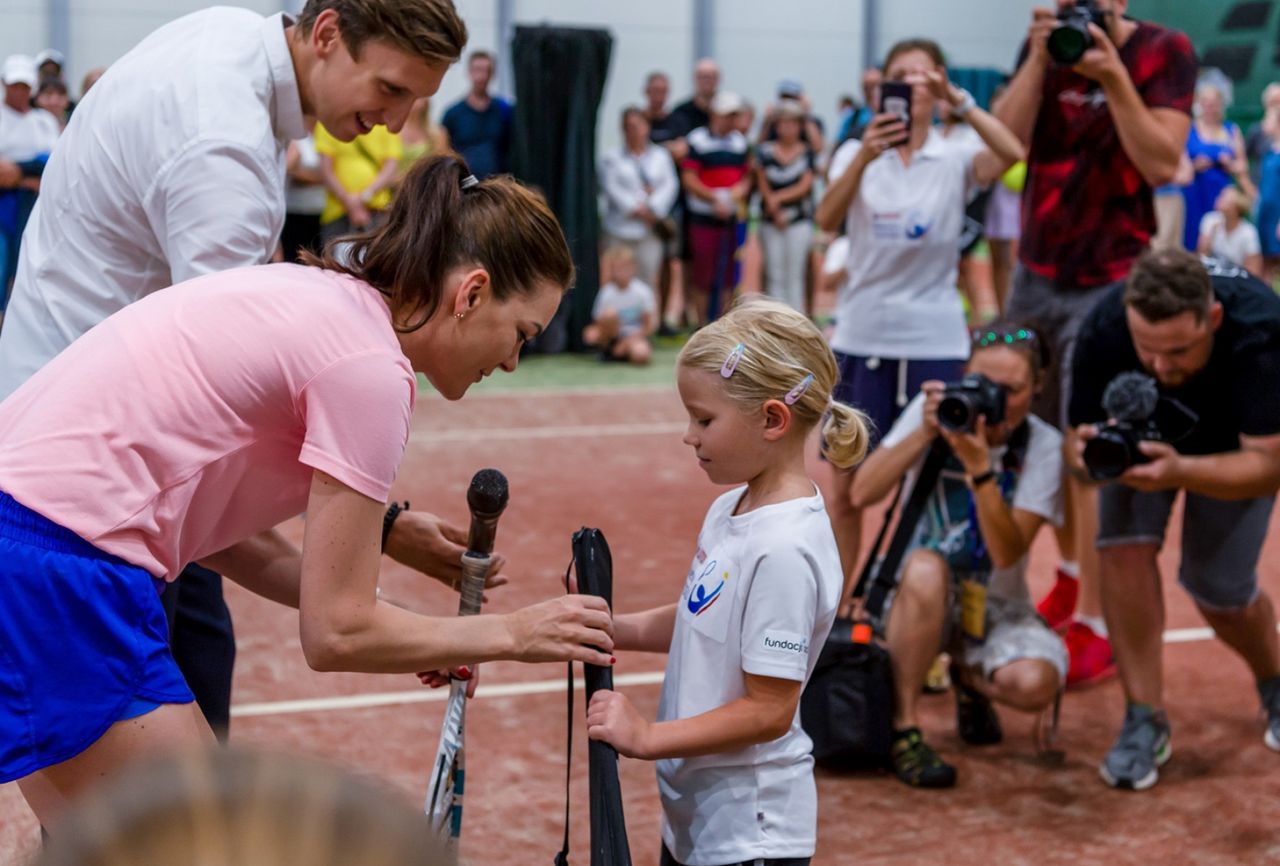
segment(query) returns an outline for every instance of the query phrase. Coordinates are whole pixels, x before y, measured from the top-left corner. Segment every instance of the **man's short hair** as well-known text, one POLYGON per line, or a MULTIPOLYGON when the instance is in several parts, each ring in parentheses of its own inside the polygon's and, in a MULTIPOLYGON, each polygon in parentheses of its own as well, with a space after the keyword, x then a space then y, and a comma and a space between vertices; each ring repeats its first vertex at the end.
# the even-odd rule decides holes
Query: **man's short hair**
POLYGON ((661 71, 653 71, 648 74, 645 80, 645 86, 647 87, 652 84, 655 80, 660 79, 665 81, 669 81, 669 76, 665 73, 661 71))
POLYGON ((343 42, 352 57, 357 59, 365 43, 371 40, 383 40, 400 50, 433 63, 452 64, 460 58, 468 37, 467 29, 451 0, 308 0, 296 23, 303 37, 309 37, 319 15, 328 9, 337 12, 343 42))
POLYGON ((468 66, 478 60, 484 60, 488 61, 491 67, 496 67, 496 57, 492 52, 482 49, 476 49, 471 52, 468 57, 468 66))
POLYGON ((1135 263, 1126 281, 1123 293, 1124 304, 1132 308, 1148 322, 1160 322, 1191 311, 1198 322, 1203 321, 1208 315, 1213 302, 1212 282, 1205 266, 1196 255, 1180 249, 1147 250, 1135 263))

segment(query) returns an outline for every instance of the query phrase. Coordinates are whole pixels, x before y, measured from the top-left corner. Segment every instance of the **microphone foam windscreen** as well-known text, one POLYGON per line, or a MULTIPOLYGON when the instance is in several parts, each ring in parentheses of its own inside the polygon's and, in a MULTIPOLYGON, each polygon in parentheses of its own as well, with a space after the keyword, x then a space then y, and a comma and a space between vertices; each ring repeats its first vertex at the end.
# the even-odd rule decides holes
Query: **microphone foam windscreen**
POLYGON ((1103 407, 1110 418, 1129 423, 1145 421, 1155 412, 1159 399, 1157 383, 1153 378, 1143 373, 1134 371, 1120 374, 1111 381, 1105 390, 1102 401, 1103 407))

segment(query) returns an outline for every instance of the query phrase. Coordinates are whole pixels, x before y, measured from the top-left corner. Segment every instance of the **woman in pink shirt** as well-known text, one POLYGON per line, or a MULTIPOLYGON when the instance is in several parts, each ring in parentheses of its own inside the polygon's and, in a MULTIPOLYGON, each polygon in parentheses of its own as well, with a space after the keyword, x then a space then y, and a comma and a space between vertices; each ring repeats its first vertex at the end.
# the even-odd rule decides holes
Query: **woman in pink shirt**
POLYGON ((541 197, 507 178, 476 182, 458 157, 427 159, 409 173, 384 228, 358 237, 340 261, 329 252, 303 265, 266 265, 196 278, 126 307, 84 335, 0 405, 0 782, 16 780, 44 826, 82 786, 145 753, 211 738, 172 659, 157 588, 191 561, 206 564, 261 595, 299 608, 303 653, 316 670, 411 673, 503 658, 533 662, 572 659, 610 664, 611 622, 603 601, 575 595, 505 614, 458 619, 421 616, 376 600, 384 508, 406 443, 419 371, 446 399, 460 399, 483 375, 516 369, 521 347, 548 324, 574 274, 570 254, 557 222, 541 197), (272 527, 306 510, 304 549, 295 551, 272 527))

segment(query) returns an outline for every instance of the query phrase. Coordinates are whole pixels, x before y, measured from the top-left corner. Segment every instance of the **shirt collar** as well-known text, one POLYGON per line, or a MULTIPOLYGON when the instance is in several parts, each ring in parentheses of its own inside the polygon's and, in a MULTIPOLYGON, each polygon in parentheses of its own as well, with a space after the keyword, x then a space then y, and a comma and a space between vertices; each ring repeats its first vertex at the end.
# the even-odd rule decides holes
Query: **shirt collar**
POLYGON ((917 155, 924 158, 935 159, 940 157, 945 149, 946 141, 938 131, 936 127, 931 126, 929 132, 923 145, 917 155))
POLYGON ((293 19, 278 13, 265 19, 263 25, 263 41, 270 67, 272 82, 272 105, 273 131, 277 140, 286 141, 305 138, 308 133, 304 121, 295 69, 285 36, 284 28, 293 24, 293 19))

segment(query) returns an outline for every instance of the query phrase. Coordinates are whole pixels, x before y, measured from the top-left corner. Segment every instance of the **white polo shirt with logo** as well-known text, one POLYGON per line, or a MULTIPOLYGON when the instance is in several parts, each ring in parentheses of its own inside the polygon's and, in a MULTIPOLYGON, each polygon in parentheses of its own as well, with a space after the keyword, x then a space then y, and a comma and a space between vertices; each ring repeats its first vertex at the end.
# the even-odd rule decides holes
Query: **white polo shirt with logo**
MULTIPOLYGON (((738 488, 719 497, 708 510, 679 605, 657 720, 684 719, 706 713, 745 696, 745 673, 807 683, 833 622, 843 582, 838 549, 820 493, 732 515, 746 488, 738 488)), ((817 806, 810 739, 800 727, 798 710, 788 732, 777 740, 731 752, 684 759, 665 759, 656 764, 664 815, 662 839, 677 861, 694 866, 712 866, 749 860, 811 857, 815 851, 817 806)))
POLYGON ((155 291, 200 275, 269 261, 285 216, 285 155, 289 140, 306 136, 297 81, 283 27, 290 22, 279 14, 266 18, 248 10, 218 6, 182 17, 156 30, 111 67, 78 106, 44 170, 40 194, 24 234, 15 282, 0 337, 0 401, 78 337, 114 312, 155 291))
MULTIPOLYGON (((849 240, 848 279, 838 294, 832 348, 845 354, 893 359, 963 359, 968 357, 968 339, 963 308, 957 288, 960 237, 968 193, 974 184, 972 168, 975 156, 985 147, 980 139, 965 137, 949 141, 932 128, 921 149, 914 152, 908 166, 893 148, 876 157, 864 170, 858 191, 846 219, 846 233, 849 240)), ((852 139, 841 146, 831 158, 830 184, 848 169, 863 143, 852 139)))

